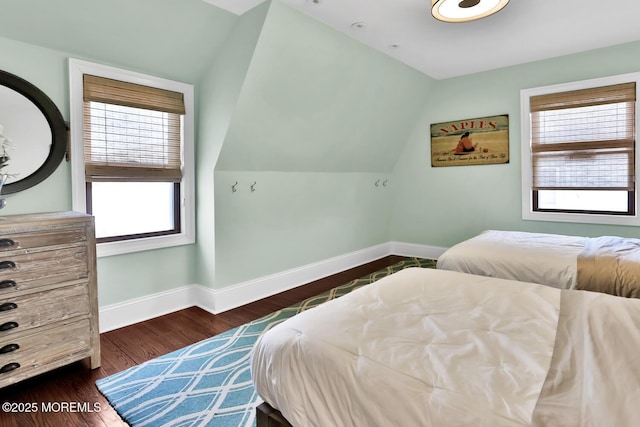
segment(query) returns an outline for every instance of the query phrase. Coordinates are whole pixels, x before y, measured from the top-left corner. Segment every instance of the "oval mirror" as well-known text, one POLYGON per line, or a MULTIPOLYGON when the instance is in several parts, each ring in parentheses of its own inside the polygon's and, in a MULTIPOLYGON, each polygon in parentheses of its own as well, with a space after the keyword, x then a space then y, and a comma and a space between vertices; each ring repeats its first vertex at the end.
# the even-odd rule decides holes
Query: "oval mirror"
POLYGON ((9 194, 24 190, 41 182, 54 172, 60 163, 66 151, 67 139, 66 125, 60 111, 50 98, 39 89, 22 78, 0 70, 0 174, 8 176, 0 194, 9 194))

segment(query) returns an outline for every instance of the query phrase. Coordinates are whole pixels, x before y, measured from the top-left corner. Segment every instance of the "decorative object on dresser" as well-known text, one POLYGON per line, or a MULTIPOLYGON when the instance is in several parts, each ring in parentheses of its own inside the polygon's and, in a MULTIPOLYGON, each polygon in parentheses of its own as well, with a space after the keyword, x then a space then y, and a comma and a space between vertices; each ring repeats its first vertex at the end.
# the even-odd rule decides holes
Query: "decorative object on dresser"
MULTIPOLYGON (((9 176, 5 173, 4 173, 3 169, 7 167, 9 163, 10 159, 8 151, 10 149, 13 147, 11 140, 4 136, 3 132, 4 128, 0 122, 0 125, 0 186, 0 194, 2 194, 2 189, 7 180, 9 176)), ((6 199, 0 199, 0 209, 4 208, 6 204, 6 199)))
POLYGON ((92 370, 100 366, 100 361, 94 220, 92 216, 75 212, 58 212, 52 213, 13 215, 4 217, 0 222, 0 388, 79 360, 88 359, 92 370))

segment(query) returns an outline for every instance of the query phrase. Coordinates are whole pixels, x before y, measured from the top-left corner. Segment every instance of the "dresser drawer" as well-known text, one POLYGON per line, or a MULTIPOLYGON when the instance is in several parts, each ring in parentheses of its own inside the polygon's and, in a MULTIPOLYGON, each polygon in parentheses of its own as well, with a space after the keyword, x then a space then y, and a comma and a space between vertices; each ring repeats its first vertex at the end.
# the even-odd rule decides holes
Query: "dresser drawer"
POLYGON ((38 251, 30 253, 0 253, 0 298, 15 291, 27 290, 50 284, 76 280, 88 277, 88 257, 86 244, 50 250, 38 251))
POLYGON ((66 245, 86 241, 86 228, 76 224, 72 224, 53 230, 45 230, 37 232, 32 231, 21 233, 0 233, 0 254, 12 251, 21 251, 26 252, 32 249, 60 245, 66 245))
POLYGON ((90 323, 89 319, 85 319, 56 327, 39 329, 37 333, 29 334, 11 339, 0 338, 0 388, 20 380, 83 358, 91 354, 90 335, 90 323))
POLYGON ((89 316, 89 299, 88 286, 86 281, 77 284, 47 291, 12 297, 6 297, 0 296, 0 342, 6 337, 22 333, 30 329, 79 316, 89 316))
POLYGON ((0 220, 0 388, 86 358, 91 368, 100 367, 100 347, 98 317, 95 228, 94 220, 90 215, 69 211, 31 214, 7 215, 0 220))

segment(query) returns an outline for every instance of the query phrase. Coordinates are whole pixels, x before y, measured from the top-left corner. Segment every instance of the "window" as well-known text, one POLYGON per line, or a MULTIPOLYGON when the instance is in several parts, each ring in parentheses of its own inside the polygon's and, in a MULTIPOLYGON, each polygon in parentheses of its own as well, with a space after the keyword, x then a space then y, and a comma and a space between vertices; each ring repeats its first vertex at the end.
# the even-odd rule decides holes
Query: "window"
POLYGON ((637 203, 635 187, 635 174, 637 159, 635 147, 636 97, 636 74, 550 87, 524 90, 521 94, 522 112, 522 146, 523 219, 620 224, 637 224, 637 203))
POLYGON ((74 209, 92 214, 95 218, 99 256, 185 244, 194 242, 193 221, 193 86, 71 59, 70 68, 72 111, 72 172, 74 209))

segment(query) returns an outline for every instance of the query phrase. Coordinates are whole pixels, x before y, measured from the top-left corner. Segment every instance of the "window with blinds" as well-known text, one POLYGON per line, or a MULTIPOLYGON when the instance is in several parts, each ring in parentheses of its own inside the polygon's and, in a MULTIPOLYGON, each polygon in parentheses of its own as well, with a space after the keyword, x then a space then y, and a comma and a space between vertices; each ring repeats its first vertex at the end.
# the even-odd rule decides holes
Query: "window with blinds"
POLYGON ((636 82, 625 83, 564 92, 547 94, 530 97, 530 136, 533 209, 539 211, 552 211, 634 215, 635 169, 635 116, 636 82))
POLYGON ((96 234, 99 242, 115 241, 176 233, 180 233, 180 184, 182 177, 182 118, 186 111, 182 93, 85 74, 83 78, 83 136, 87 210, 96 217, 96 234))
POLYGON ((86 177, 87 181, 166 181, 179 182, 181 178, 181 116, 185 113, 184 102, 181 93, 148 87, 89 75, 84 75, 84 145, 86 177))

